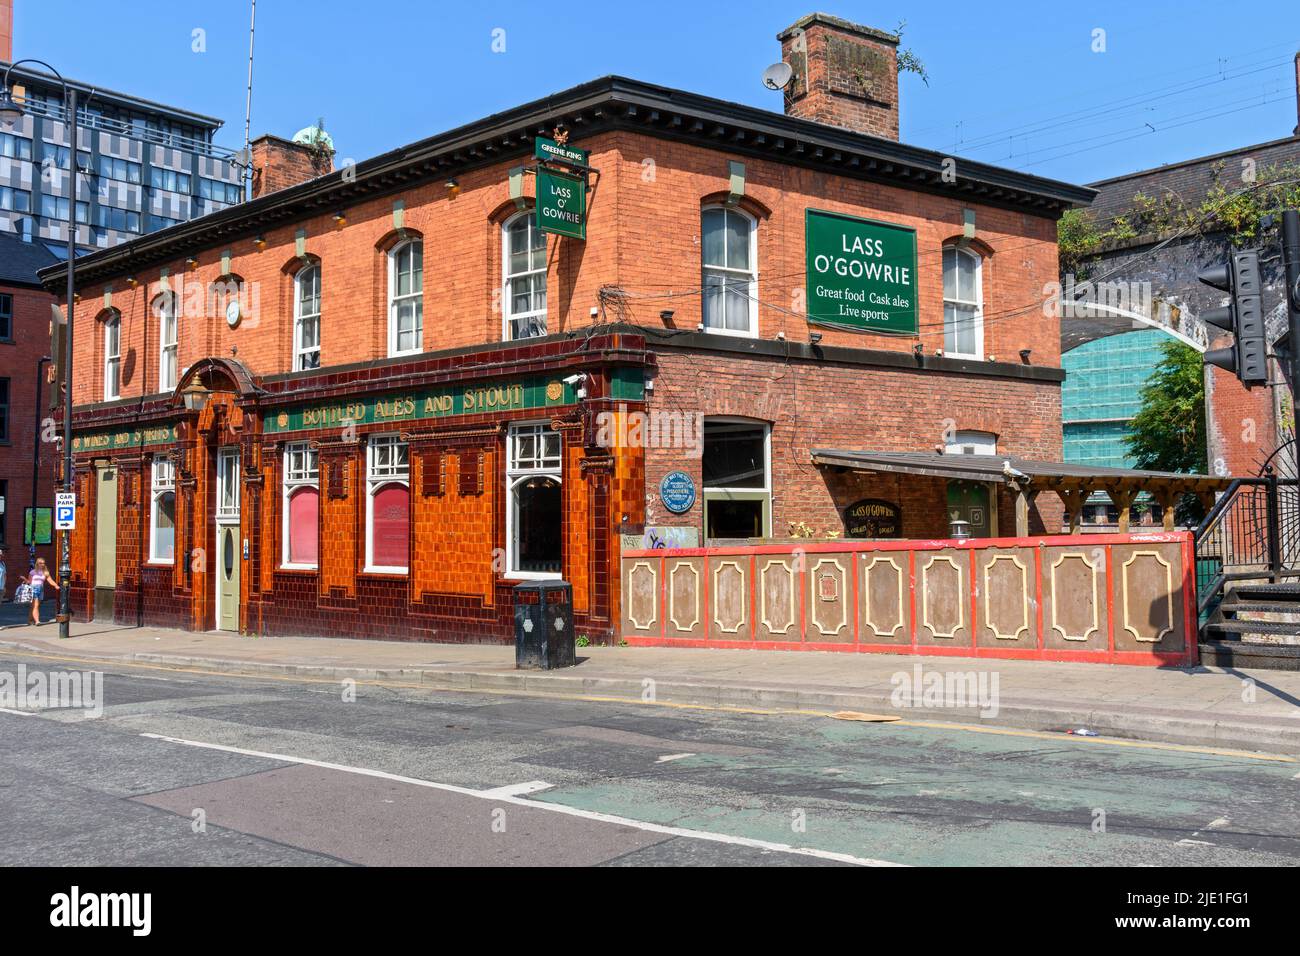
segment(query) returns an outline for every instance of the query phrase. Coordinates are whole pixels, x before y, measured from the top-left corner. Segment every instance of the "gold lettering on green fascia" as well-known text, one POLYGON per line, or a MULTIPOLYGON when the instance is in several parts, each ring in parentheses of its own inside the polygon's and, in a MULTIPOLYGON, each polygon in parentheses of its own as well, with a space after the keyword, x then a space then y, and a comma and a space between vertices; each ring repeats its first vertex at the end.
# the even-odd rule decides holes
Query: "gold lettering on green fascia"
POLYGON ((175 440, 176 434, 172 426, 154 426, 130 431, 86 433, 74 435, 73 450, 84 451, 110 450, 169 443, 175 440))
POLYGON ((347 423, 361 423, 366 420, 367 406, 363 403, 348 403, 343 405, 302 409, 302 427, 308 428, 337 426, 347 423))
POLYGON ((374 408, 374 420, 378 421, 397 420, 413 417, 415 413, 415 399, 408 397, 376 401, 374 408))
POLYGON ((524 390, 522 385, 510 385, 506 386, 492 386, 465 390, 463 397, 463 412, 467 414, 486 411, 515 409, 523 406, 524 398, 524 390))

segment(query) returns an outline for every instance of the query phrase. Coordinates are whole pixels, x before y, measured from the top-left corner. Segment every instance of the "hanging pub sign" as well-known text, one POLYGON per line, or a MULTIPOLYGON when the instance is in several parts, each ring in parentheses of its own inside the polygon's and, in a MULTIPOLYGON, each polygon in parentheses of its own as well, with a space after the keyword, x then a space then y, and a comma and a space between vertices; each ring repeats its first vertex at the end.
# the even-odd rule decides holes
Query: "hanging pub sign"
POLYGON ((840 327, 858 331, 918 335, 917 268, 917 243, 915 230, 893 224, 807 208, 806 213, 806 317, 810 324, 840 327))
POLYGON ((843 513, 846 538, 898 538, 902 537, 901 520, 901 508, 892 502, 878 499, 863 499, 848 506, 843 513))
POLYGON ((539 165, 536 175, 537 196, 536 201, 536 225, 541 232, 585 240, 586 188, 583 178, 554 171, 539 165))
POLYGON ((540 136, 535 138, 535 158, 544 161, 554 161, 582 167, 588 166, 589 151, 562 144, 552 139, 540 136))

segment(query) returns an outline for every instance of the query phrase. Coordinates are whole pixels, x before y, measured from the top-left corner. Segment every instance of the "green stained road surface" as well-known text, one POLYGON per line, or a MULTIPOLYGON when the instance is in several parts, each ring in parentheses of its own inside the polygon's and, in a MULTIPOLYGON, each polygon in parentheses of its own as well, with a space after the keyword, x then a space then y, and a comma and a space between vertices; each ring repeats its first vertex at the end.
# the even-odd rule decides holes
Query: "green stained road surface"
MULTIPOLYGON (((0 712, 1 864, 296 864, 841 865, 864 861, 922 865, 1295 865, 1300 857, 1300 763, 1054 735, 985 732, 907 722, 878 723, 599 701, 450 692, 361 683, 354 689, 332 681, 245 678, 170 669, 120 666, 105 672, 101 715, 54 708, 33 716, 0 712)), ((0 672, 82 670, 66 662, 15 654, 0 658, 0 672)))

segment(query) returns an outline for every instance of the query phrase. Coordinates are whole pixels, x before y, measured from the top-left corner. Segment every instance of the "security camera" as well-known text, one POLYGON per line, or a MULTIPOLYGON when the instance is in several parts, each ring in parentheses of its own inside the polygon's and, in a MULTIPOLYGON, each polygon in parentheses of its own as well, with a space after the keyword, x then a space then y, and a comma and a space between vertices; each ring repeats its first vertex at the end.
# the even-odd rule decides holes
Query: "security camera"
POLYGON ((575 373, 575 374, 568 376, 563 379, 563 384, 570 386, 577 386, 585 377, 585 373, 575 373))

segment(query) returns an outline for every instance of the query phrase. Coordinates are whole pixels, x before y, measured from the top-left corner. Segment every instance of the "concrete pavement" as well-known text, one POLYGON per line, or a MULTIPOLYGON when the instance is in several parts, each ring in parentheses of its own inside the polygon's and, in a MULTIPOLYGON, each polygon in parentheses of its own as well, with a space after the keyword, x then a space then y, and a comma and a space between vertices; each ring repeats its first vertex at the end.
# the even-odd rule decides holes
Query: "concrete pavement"
POLYGON ((58 641, 55 625, 0 629, 0 647, 87 662, 118 662, 246 675, 287 675, 309 679, 370 681, 445 689, 609 699, 662 704, 725 706, 757 710, 826 712, 853 711, 923 720, 1058 732, 1081 728, 1110 736, 1270 753, 1300 754, 1300 673, 1212 668, 1166 668, 870 654, 605 647, 580 648, 578 667, 560 671, 515 671, 513 647, 490 645, 455 645, 320 638, 255 638, 154 628, 126 628, 92 622, 74 624, 70 640, 58 641), (935 681, 947 684, 947 693, 920 693, 935 681), (900 697, 900 687, 919 692, 911 699, 900 697))

